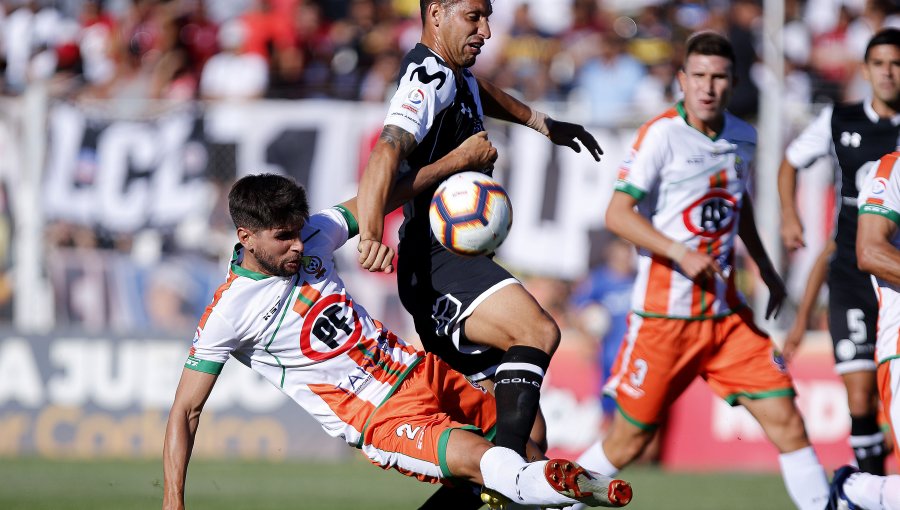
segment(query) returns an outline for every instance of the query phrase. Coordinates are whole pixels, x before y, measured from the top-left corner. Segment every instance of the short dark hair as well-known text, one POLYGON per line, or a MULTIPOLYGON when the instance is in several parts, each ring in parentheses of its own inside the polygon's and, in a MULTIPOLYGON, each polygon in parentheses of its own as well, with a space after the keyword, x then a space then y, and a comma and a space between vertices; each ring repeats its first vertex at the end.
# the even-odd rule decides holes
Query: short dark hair
POLYGON ((868 62, 871 49, 876 46, 885 45, 892 45, 900 48, 900 30, 893 28, 887 28, 880 31, 873 36, 868 43, 864 55, 864 62, 868 62))
POLYGON ((685 60, 692 54, 716 56, 720 56, 729 59, 734 67, 736 63, 736 59, 732 44, 727 38, 715 32, 709 31, 703 31, 690 36, 686 43, 685 60))
POLYGON ((257 174, 243 177, 234 183, 228 195, 229 211, 235 227, 242 227, 253 231, 292 226, 303 224, 309 218, 309 206, 305 189, 290 178, 274 174, 257 174))

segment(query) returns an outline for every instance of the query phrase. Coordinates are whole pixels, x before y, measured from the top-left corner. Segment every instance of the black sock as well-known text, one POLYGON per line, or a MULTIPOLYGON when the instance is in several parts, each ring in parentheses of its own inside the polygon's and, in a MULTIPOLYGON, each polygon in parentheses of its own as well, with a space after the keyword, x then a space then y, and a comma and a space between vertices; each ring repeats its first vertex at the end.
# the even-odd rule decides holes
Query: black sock
POLYGON ((459 480, 455 480, 455 486, 442 485, 418 510, 475 510, 481 508, 484 504, 480 497, 480 487, 465 481, 459 480))
POLYGON ((878 426, 876 414, 862 416, 851 416, 851 430, 850 443, 857 461, 858 466, 861 471, 881 476, 885 475, 885 463, 886 451, 883 433, 878 426))
POLYGON ((539 406, 540 390, 543 378, 550 361, 550 355, 537 348, 517 345, 510 348, 504 355, 494 376, 497 417, 495 444, 512 449, 525 458, 525 447, 535 420, 539 406))

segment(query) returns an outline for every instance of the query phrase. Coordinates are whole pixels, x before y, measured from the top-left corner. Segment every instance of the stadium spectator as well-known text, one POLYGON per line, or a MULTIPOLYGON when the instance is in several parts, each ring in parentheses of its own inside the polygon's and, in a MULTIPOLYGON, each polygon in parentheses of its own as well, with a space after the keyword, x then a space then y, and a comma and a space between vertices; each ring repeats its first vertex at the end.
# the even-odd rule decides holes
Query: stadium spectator
MULTIPOLYGON (((875 359, 878 363, 877 376, 879 394, 893 432, 895 446, 900 438, 900 402, 895 398, 900 390, 900 343, 898 336, 900 325, 900 238, 897 225, 900 220, 900 152, 895 151, 880 158, 876 164, 871 166, 860 188, 858 228, 856 247, 859 269, 873 275, 879 298, 875 359)), ((827 510, 838 510, 844 508, 859 510, 892 510, 900 508, 900 475, 881 476, 857 471, 855 467, 845 466, 837 471, 832 481, 832 491, 827 510)), ((895 449, 895 455, 900 460, 900 449, 895 449)))
MULTIPOLYGON (((835 369, 846 386, 851 422, 850 442, 860 468, 870 473, 883 474, 886 453, 883 435, 877 423, 876 366, 874 359, 877 310, 877 297, 871 286, 868 275, 858 269, 856 257, 858 181, 872 163, 896 147, 900 128, 900 29, 885 29, 871 39, 864 55, 863 74, 872 87, 872 97, 864 101, 826 108, 787 148, 779 172, 779 190, 782 208, 782 240, 788 250, 793 251, 805 246, 803 228, 795 200, 796 169, 808 167, 824 155, 836 159, 840 180, 835 189, 840 196, 834 241, 835 253, 830 259, 827 278, 829 289, 829 329, 834 347, 835 369)), ((818 291, 822 275, 812 274, 808 283, 806 305, 818 291)), ((785 353, 790 356, 803 338, 794 334, 785 345, 785 353)), ((805 325, 808 307, 798 312, 798 329, 805 325)))
POLYGON ((247 99, 261 97, 265 92, 269 77, 269 69, 265 58, 256 53, 243 51, 246 28, 241 20, 233 20, 223 24, 218 33, 219 44, 224 51, 213 56, 204 66, 200 81, 200 96, 205 99, 247 99))
POLYGON ((640 82, 646 73, 645 67, 628 53, 621 37, 612 32, 599 32, 593 35, 595 51, 579 69, 576 76, 575 85, 590 106, 590 119, 595 124, 614 125, 627 119, 632 113, 631 106, 636 99, 635 92, 640 82))
POLYGON ((736 287, 734 245, 738 235, 753 258, 770 293, 766 317, 777 313, 786 294, 783 282, 768 257, 759 236, 747 187, 756 151, 756 133, 752 127, 725 110, 734 82, 734 53, 728 39, 711 32, 701 32, 688 39, 684 66, 678 75, 685 99, 639 129, 629 156, 624 163, 605 217, 608 229, 639 247, 640 255, 628 331, 604 391, 615 397, 618 409, 608 435, 583 453, 579 461, 593 470, 610 476, 634 461, 648 445, 661 416, 697 376, 703 377, 715 393, 732 405, 743 405, 761 426, 777 449, 787 492, 800 510, 822 509, 828 498, 827 478, 808 439, 802 418, 795 405, 793 382, 772 340, 753 324, 752 315, 736 287))
MULTIPOLYGON (((414 350, 354 303, 336 270, 332 252, 356 234, 355 199, 309 216, 305 190, 286 177, 266 174, 245 177, 236 182, 229 195, 229 206, 238 237, 228 277, 201 319, 170 412, 164 444, 164 510, 183 509, 187 469, 202 410, 229 355, 254 369, 316 418, 328 433, 362 450, 372 463, 431 483, 456 478, 482 485, 520 504, 560 506, 578 501, 594 506, 623 506, 631 500, 631 488, 626 482, 591 474, 563 458, 529 463, 512 449, 493 445, 483 436, 492 432, 496 419, 493 397, 437 357, 414 350)), ((456 169, 455 159, 462 156, 467 166, 485 166, 494 160, 487 138, 472 136, 476 148, 464 154, 427 167, 408 180, 409 186, 398 185, 397 199, 409 198, 456 169)), ((391 272, 393 251, 384 246, 373 261, 372 270, 391 272)), ((388 202, 396 207, 401 201, 389 197, 388 202)))

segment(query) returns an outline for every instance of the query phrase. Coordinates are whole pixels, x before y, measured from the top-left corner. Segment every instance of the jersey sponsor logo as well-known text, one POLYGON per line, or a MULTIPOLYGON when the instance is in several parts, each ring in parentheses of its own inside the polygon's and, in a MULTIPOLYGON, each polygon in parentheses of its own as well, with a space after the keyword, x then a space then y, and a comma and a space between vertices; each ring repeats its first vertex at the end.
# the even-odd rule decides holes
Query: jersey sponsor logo
POLYGON ((730 231, 734 224, 737 206, 737 198, 722 189, 711 189, 705 195, 687 207, 682 213, 684 226, 693 234, 708 238, 717 238, 730 231))
POLYGON ((416 78, 423 84, 427 85, 433 81, 438 80, 439 82, 436 88, 440 89, 446 81, 447 77, 446 73, 442 71, 437 71, 433 74, 428 73, 425 66, 420 66, 411 72, 409 79, 416 78))
POLYGON ((438 298, 433 305, 432 318, 435 322, 435 330, 438 335, 449 336, 451 333, 450 328, 461 312, 461 302, 450 294, 446 294, 438 298))
POLYGON ((881 177, 876 177, 873 182, 871 190, 872 190, 872 194, 878 195, 882 194, 886 191, 888 183, 886 178, 881 177))
POLYGON ((843 131, 840 136, 840 142, 842 146, 849 147, 858 148, 861 143, 861 136, 858 132, 853 132, 843 131))
POLYGON ((323 277, 326 272, 324 265, 321 258, 317 256, 305 256, 301 258, 302 269, 305 273, 314 276, 319 279, 323 277))
POLYGON ((332 294, 318 300, 312 307, 305 318, 300 336, 300 344, 301 352, 308 358, 315 361, 321 361, 335 357, 345 352, 354 346, 361 337, 362 325, 350 299, 345 294, 332 294))

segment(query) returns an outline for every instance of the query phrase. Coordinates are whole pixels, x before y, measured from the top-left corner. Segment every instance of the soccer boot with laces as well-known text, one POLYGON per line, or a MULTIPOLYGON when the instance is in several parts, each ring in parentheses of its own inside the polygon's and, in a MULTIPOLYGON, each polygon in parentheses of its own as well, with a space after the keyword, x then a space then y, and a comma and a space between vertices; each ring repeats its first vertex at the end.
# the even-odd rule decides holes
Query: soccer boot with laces
POLYGON ((578 501, 590 507, 623 507, 631 501, 633 495, 631 485, 626 481, 609 477, 588 471, 572 461, 563 459, 553 459, 548 461, 544 468, 545 477, 548 482, 558 493, 578 501))
POLYGON ((843 489, 844 482, 853 474, 860 470, 850 465, 845 465, 836 470, 830 485, 829 499, 825 510, 856 510, 859 508, 847 499, 843 489))

